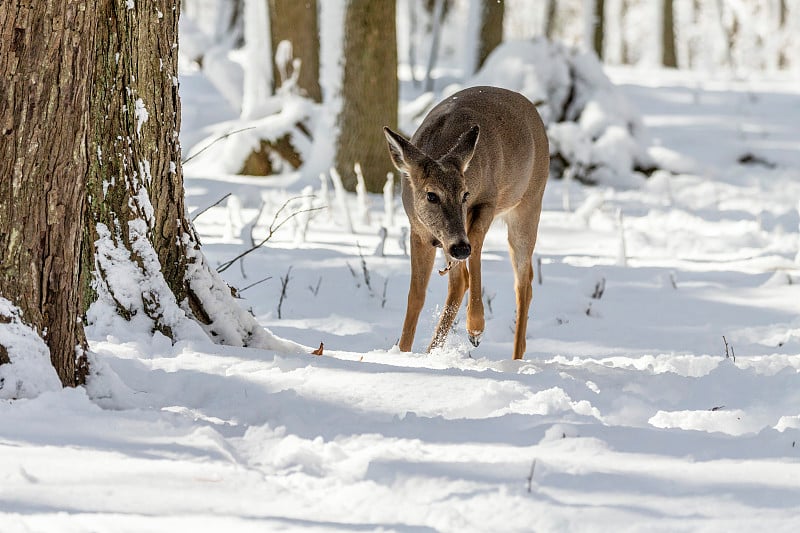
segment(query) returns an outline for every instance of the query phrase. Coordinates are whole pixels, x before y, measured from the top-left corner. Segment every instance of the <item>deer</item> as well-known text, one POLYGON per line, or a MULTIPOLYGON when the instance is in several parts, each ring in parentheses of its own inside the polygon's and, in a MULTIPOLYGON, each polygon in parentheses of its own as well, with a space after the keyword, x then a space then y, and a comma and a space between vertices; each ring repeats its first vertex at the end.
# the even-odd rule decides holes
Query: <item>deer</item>
POLYGON ((411 274, 405 318, 398 346, 401 351, 411 351, 420 314, 423 307, 437 249, 442 247, 446 264, 440 275, 448 274, 448 290, 444 307, 427 351, 443 346, 467 292, 466 327, 470 342, 477 348, 483 336, 485 324, 481 279, 481 253, 485 237, 493 221, 500 216, 507 224, 510 258, 514 273, 516 300, 516 322, 512 359, 522 359, 525 352, 528 314, 532 298, 533 267, 532 258, 536 242, 544 192, 549 170, 549 147, 544 124, 535 106, 523 95, 503 88, 480 86, 462 90, 444 99, 429 112, 410 140, 386 127, 384 132, 392 162, 402 175, 402 202, 409 221, 411 274))

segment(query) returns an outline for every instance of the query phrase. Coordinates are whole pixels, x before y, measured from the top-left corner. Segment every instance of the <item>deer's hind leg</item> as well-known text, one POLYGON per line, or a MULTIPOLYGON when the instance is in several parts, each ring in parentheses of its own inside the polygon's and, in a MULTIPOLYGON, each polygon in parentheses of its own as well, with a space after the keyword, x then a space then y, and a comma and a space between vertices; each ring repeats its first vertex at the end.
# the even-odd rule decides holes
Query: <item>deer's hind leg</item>
POLYGON ((513 353, 513 359, 522 359, 526 349, 526 335, 529 309, 532 298, 532 283, 533 279, 532 256, 535 247, 542 201, 541 195, 533 195, 522 202, 505 216, 508 227, 508 237, 511 261, 515 276, 516 310, 516 324, 513 353))

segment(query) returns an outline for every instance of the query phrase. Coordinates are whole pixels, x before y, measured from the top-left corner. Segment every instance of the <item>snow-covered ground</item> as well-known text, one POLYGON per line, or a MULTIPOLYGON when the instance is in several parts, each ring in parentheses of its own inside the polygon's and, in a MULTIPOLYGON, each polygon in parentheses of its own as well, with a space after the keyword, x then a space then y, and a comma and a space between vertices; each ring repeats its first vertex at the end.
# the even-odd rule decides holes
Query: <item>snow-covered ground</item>
MULTIPOLYGON (((483 248, 487 325, 482 345, 472 349, 460 318, 444 349, 425 354, 446 289, 446 280, 434 274, 412 354, 395 349, 405 309, 409 262, 400 243, 406 222, 397 201, 382 256, 375 255, 384 214, 383 197, 372 196, 368 223, 353 194, 348 200, 355 231, 351 233, 331 194, 331 208, 292 218, 266 245, 223 272, 230 284, 243 290, 241 303, 275 334, 315 348, 324 342, 324 356, 294 355, 215 345, 201 336, 172 345, 167 338, 99 319, 88 329, 98 375, 87 389, 47 392, 34 399, 0 402, 0 528, 2 532, 360 530, 405 531, 613 531, 624 530, 797 531, 800 527, 800 222, 800 88, 790 81, 712 81, 696 74, 620 69, 609 73, 641 112, 651 139, 684 175, 655 174, 640 188, 624 190, 549 182, 536 252, 542 275, 535 285, 525 360, 511 361, 515 300, 503 226, 494 227, 483 248), (771 164, 737 164, 748 153, 771 164)), ((230 192, 231 198, 199 215, 195 222, 211 264, 223 264, 263 237, 279 206, 311 185, 322 204, 319 181, 293 175, 272 179, 209 175, 189 164, 186 179, 188 203, 195 213, 230 192)), ((200 140, 203 126, 232 117, 199 74, 182 77, 185 138, 200 140)))

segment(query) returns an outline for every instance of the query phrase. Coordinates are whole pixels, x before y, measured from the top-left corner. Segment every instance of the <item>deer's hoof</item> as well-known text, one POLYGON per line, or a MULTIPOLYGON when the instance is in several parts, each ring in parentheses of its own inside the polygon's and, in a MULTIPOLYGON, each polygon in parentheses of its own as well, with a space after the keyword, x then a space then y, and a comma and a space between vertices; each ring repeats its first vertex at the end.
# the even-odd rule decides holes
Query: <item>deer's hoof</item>
POLYGON ((483 331, 478 331, 476 332, 468 332, 469 339, 471 343, 474 347, 478 347, 482 339, 483 333, 483 331))

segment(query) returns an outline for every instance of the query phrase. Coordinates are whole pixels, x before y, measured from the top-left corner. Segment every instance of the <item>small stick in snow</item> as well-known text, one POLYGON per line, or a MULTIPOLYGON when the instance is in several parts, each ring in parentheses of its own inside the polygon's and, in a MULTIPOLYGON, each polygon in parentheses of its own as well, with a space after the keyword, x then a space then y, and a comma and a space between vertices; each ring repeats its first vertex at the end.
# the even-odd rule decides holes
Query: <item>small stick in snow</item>
POLYGON ((527 478, 528 486, 527 484, 527 489, 528 493, 532 493, 532 483, 536 464, 536 460, 534 459, 532 463, 529 475, 527 478))
POLYGON ((729 345, 727 341, 725 336, 723 334, 722 338, 725 346, 725 353, 726 359, 731 358, 732 358, 734 363, 735 363, 735 353, 732 345, 729 345), (730 352, 729 350, 730 347, 730 352))
POLYGON ((318 282, 315 287, 310 285, 309 284, 308 288, 316 298, 318 294, 322 279, 322 277, 319 277, 318 282))
POLYGON ((543 281, 542 272, 542 260, 540 256, 536 257, 537 270, 537 274, 538 284, 542 285, 543 281))
POLYGON ((370 275, 366 261, 359 244, 356 242, 360 258, 363 277, 365 283, 371 294, 373 291, 371 285, 370 275))
POLYGON ((380 241, 375 250, 374 255, 382 257, 385 255, 384 247, 385 249, 385 243, 387 238, 388 232, 386 228, 382 226, 379 230, 378 236, 379 234, 380 241))
POLYGON ((384 308, 387 301, 387 297, 386 296, 388 284, 389 279, 387 277, 384 282, 384 285, 382 295, 381 308, 384 308))
POLYGON ((605 289, 606 281, 605 277, 604 277, 596 283, 594 292, 591 296, 592 299, 601 299, 604 293, 605 289))
POLYGON ((281 292, 278 306, 277 311, 279 320, 282 318, 282 305, 286 297, 286 293, 288 285, 290 278, 290 274, 292 267, 291 265, 287 271, 285 277, 281 277, 281 292))

